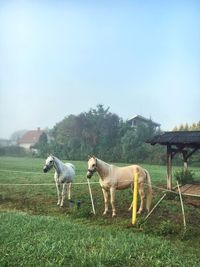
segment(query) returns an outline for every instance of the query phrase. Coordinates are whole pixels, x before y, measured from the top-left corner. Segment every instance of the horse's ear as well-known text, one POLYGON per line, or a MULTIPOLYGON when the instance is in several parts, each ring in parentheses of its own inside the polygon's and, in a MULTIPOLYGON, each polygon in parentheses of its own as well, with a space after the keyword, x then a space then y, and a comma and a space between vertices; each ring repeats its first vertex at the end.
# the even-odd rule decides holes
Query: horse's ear
POLYGON ((90 154, 89 156, 88 154, 88 161, 91 157, 90 154))
POLYGON ((92 158, 96 159, 96 158, 93 154, 92 158))

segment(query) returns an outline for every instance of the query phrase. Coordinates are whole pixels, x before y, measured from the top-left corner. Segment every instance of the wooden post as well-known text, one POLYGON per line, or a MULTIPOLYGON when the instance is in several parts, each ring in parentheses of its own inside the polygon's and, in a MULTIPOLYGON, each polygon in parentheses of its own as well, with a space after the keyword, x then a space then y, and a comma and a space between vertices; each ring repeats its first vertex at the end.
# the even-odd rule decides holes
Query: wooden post
POLYGON ((92 193, 90 185, 89 179, 87 179, 88 186, 91 200, 92 208, 94 216, 96 214, 94 205, 92 193))
POLYGON ((186 172, 188 168, 188 164, 187 160, 185 161, 184 159, 184 172, 186 172))
POLYGON ((170 145, 167 145, 167 189, 172 190, 172 153, 170 145))
POLYGON ((184 164, 183 168, 184 166, 184 172, 186 172, 188 168, 188 161, 187 152, 185 151, 184 150, 182 154, 183 156, 184 164))
POLYGON ((186 222, 184 209, 182 197, 179 185, 178 181, 177 180, 177 185, 180 198, 181 205, 183 217, 183 219, 184 231, 186 231, 186 222))
POLYGON ((156 204, 147 215, 144 220, 145 222, 150 215, 151 215, 154 210, 158 205, 164 198, 167 194, 165 193, 159 200, 156 204))

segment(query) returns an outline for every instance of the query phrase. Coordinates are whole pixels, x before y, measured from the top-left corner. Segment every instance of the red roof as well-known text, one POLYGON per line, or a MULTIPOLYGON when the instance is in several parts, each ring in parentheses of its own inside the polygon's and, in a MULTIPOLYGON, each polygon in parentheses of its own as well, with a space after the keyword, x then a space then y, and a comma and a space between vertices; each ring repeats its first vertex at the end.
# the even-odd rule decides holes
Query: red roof
POLYGON ((19 144, 29 144, 33 145, 37 143, 38 142, 41 135, 44 131, 42 129, 41 131, 39 127, 37 130, 32 130, 27 132, 23 135, 19 141, 19 144))

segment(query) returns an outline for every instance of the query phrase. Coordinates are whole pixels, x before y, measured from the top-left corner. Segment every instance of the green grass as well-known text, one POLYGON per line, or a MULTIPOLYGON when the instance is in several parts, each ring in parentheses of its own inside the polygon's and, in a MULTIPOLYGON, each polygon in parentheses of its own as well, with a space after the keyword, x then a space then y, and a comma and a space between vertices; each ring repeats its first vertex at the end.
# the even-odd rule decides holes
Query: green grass
POLYGON ((119 231, 119 229, 108 229, 99 226, 97 227, 81 223, 75 222, 69 218, 55 218, 47 216, 33 216, 23 213, 3 212, 1 215, 1 226, 0 233, 2 242, 1 249, 0 262, 1 266, 89 266, 168 266, 199 266, 200 262, 198 258, 193 252, 191 248, 186 248, 180 241, 175 244, 157 237, 150 237, 142 233, 137 233, 133 231, 119 231))
MULTIPOLYGON (((181 208, 178 196, 168 196, 153 213, 147 222, 143 223, 146 213, 138 218, 136 227, 131 227, 131 215, 127 210, 132 198, 131 190, 118 191, 116 195, 116 202, 118 215, 115 219, 111 219, 111 209, 108 216, 102 217, 104 207, 102 193, 99 184, 92 184, 95 206, 97 213, 95 217, 91 213, 91 204, 87 185, 73 185, 73 194, 74 206, 70 209, 68 201, 63 209, 56 206, 57 199, 55 186, 15 186, 14 183, 53 183, 53 171, 45 174, 41 171, 44 164, 44 159, 0 157, 0 184, 6 183, 13 184, 8 186, 0 185, 0 228, 0 266, 103 266, 200 266, 199 255, 200 230, 199 226, 200 210, 190 203, 199 205, 199 201, 191 198, 184 198, 187 226, 187 231, 183 238, 183 228, 181 208), (77 201, 81 201, 81 208, 77 208, 77 201)), ((153 185, 165 187, 166 183, 166 166, 142 165, 150 172, 153 185)), ((82 182, 86 181, 85 175, 87 170, 87 162, 76 162, 76 182, 82 182)), ((154 190, 154 205, 162 195, 162 191, 154 190)), ((200 177, 200 172, 197 168, 193 168, 197 176, 200 177)), ((97 182, 98 178, 96 174, 91 180, 97 182)))

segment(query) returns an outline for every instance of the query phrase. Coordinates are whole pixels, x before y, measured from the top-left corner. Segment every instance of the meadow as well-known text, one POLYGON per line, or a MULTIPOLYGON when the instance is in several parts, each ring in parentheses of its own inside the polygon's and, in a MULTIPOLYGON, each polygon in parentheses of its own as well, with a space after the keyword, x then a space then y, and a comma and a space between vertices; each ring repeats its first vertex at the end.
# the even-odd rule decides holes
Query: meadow
MULTIPOLYGON (((102 216, 104 204, 101 190, 99 184, 91 184, 96 212, 95 217, 91 212, 91 204, 87 184, 73 185, 72 190, 73 204, 66 201, 66 205, 62 209, 56 206, 57 199, 53 176, 53 171, 46 174, 41 171, 44 164, 44 159, 0 157, 0 266, 117 266, 200 266, 200 255, 199 251, 200 235, 199 223, 200 219, 200 200, 189 197, 183 198, 186 215, 187 231, 183 232, 183 224, 179 195, 169 193, 152 214, 147 221, 144 221, 145 213, 137 219, 137 226, 131 227, 131 213, 127 211, 133 196, 130 189, 118 191, 116 195, 117 217, 111 219, 111 209, 107 217, 102 216), (45 184, 43 183, 53 184, 49 185, 14 185, 17 184, 45 184)), ((143 165, 150 173, 153 185, 164 188, 166 184, 166 166, 143 165)), ((86 182, 87 162, 73 161, 76 168, 76 182, 86 182)), ((153 206, 163 194, 162 190, 154 188, 153 206)), ((195 167, 191 169, 195 172, 196 177, 200 178, 200 169, 195 167)), ((90 182, 99 180, 96 173, 90 182)), ((180 168, 176 166, 175 170, 180 168)))

